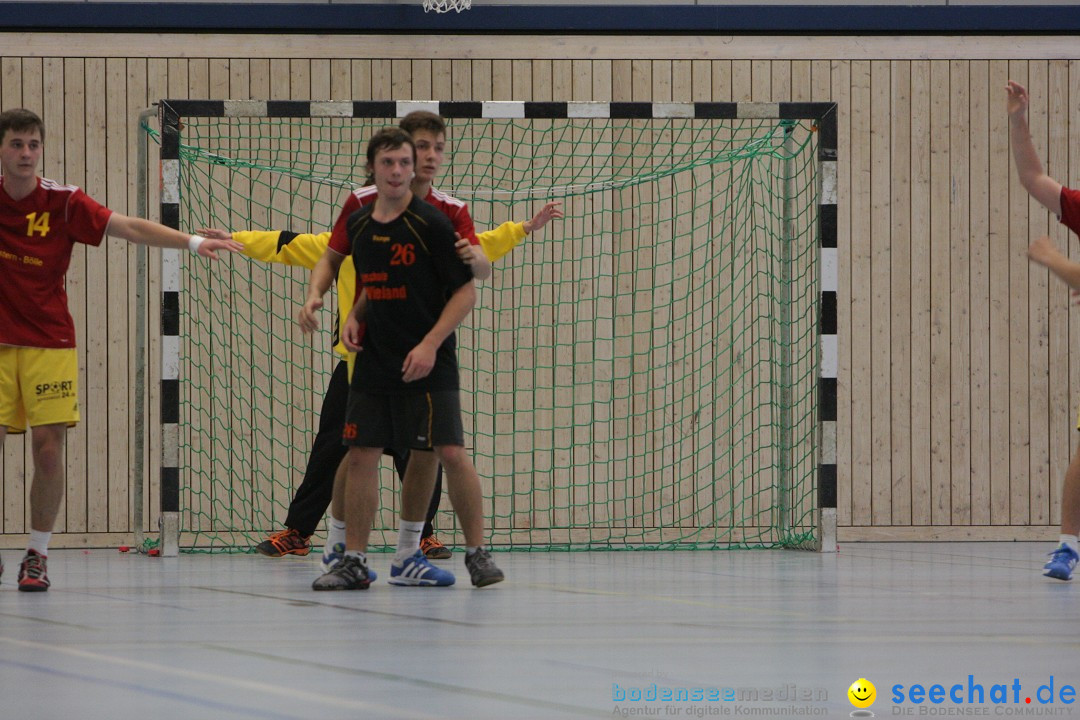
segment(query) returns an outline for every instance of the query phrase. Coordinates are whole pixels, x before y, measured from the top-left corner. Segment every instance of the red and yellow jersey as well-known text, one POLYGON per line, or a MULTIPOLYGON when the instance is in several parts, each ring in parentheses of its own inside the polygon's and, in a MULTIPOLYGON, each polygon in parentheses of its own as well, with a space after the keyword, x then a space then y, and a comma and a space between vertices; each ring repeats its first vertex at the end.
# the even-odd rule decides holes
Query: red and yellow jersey
MULTIPOLYGON (((331 232, 316 234, 300 234, 284 231, 245 231, 232 234, 233 239, 244 245, 243 253, 252 259, 264 262, 298 266, 313 269, 327 248, 331 237, 331 232)), ((503 256, 521 242, 526 236, 522 222, 505 222, 496 229, 478 234, 479 244, 486 256, 493 261, 503 256)), ((342 297, 349 303, 356 294, 356 275, 351 251, 343 260, 338 272, 336 283, 339 302, 342 297)), ((343 356, 349 354, 340 340, 346 313, 339 307, 335 336, 334 350, 343 356)))
POLYGON ((38 187, 22 200, 15 201, 7 193, 0 178, 0 313, 0 344, 41 348, 75 348, 75 332, 65 288, 65 277, 75 242, 96 246, 102 242, 112 211, 93 200, 77 187, 38 177, 38 187))
MULTIPOLYGON (((373 184, 355 190, 350 193, 334 226, 329 247, 343 255, 349 255, 352 251, 351 244, 346 232, 346 222, 352 214, 361 208, 374 202, 377 196, 377 189, 373 184)), ((473 222, 465 203, 432 187, 424 200, 435 207, 448 217, 459 235, 474 245, 479 243, 473 222)))

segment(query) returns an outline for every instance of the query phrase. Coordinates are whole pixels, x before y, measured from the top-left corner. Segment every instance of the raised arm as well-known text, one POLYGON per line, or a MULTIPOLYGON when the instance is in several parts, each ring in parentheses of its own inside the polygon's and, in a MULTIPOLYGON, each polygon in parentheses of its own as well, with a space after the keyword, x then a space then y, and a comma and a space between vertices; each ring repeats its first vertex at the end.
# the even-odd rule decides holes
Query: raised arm
POLYGON ((1029 194, 1044 206, 1060 217, 1061 205, 1060 200, 1062 184, 1047 175, 1037 154, 1031 138, 1027 114, 1029 103, 1028 93, 1022 85, 1010 80, 1007 85, 1007 108, 1010 124, 1010 136, 1014 160, 1020 181, 1029 194))
POLYGON ((216 251, 221 250, 235 252, 242 250, 242 245, 230 239, 223 240, 193 236, 151 221, 114 212, 110 217, 106 233, 133 243, 157 247, 187 250, 189 249, 204 257, 217 259, 216 251))
MULTIPOLYGON (((297 321, 304 333, 308 335, 319 328, 316 312, 323 307, 323 297, 330 288, 343 261, 346 256, 328 247, 311 272, 306 300, 297 315, 297 321)), ((346 298, 339 298, 342 303, 347 302, 346 298)))
POLYGON ((480 246, 487 257, 493 262, 499 259, 523 241, 526 235, 541 229, 549 222, 554 219, 563 217, 560 201, 552 201, 547 203, 530 219, 523 222, 506 222, 492 230, 477 234, 480 246))

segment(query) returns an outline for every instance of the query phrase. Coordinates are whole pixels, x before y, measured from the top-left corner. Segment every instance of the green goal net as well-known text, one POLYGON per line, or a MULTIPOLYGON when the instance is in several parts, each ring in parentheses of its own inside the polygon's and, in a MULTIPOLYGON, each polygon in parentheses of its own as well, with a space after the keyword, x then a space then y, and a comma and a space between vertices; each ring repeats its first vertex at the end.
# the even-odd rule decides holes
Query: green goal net
MULTIPOLYGON (((488 540, 495 547, 522 549, 809 547, 816 543, 815 497, 818 456, 818 133, 810 120, 580 117, 539 119, 448 118, 446 164, 435 186, 467 202, 478 231, 530 217, 548 200, 561 200, 565 214, 496 262, 492 279, 479 285, 478 305, 458 334, 466 440, 482 481, 488 540)), ((246 550, 282 525, 294 490, 302 478, 327 381, 338 359, 331 351, 337 297, 329 298, 319 335, 304 337, 293 321, 305 294, 308 271, 234 256, 212 265, 185 255, 180 273, 180 474, 181 548, 246 550)), ((270 229, 317 233, 329 230, 348 191, 364 182, 365 141, 394 117, 181 117, 179 201, 181 228, 270 229)), ((372 546, 395 543, 399 484, 388 461, 382 471, 381 505, 372 546)), ((462 542, 446 497, 435 528, 447 545, 462 542)))

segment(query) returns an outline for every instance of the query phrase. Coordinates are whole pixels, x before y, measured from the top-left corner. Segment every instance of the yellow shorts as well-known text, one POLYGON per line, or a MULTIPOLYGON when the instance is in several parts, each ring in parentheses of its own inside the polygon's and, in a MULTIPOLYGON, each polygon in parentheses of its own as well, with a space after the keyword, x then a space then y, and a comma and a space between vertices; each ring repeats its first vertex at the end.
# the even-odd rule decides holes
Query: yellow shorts
POLYGON ((77 379, 78 375, 78 358, 76 348, 52 349, 0 346, 0 426, 7 426, 11 433, 24 433, 27 427, 55 424, 75 425, 79 420, 77 379))

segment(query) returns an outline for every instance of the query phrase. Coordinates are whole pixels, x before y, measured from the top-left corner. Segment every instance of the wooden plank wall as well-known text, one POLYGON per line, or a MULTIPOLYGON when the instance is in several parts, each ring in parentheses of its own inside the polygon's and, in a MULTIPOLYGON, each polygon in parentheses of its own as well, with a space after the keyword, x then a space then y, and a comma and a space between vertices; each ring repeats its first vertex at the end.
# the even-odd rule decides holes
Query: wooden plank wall
MULTIPOLYGON (((1080 106, 1080 65, 1069 59, 1070 38, 959 38, 559 38, 522 49, 513 38, 485 38, 483 43, 441 36, 393 38, 241 37, 40 34, 32 44, 34 54, 0 56, 0 105, 26 106, 42 114, 49 128, 42 174, 77 185, 118 212, 136 212, 136 113, 159 98, 396 99, 481 100, 833 101, 839 103, 840 389, 838 444, 840 539, 1040 539, 1052 537, 1060 516, 1060 482, 1071 451, 1074 401, 1080 382, 1080 354, 1071 357, 1068 346, 1080 323, 1063 286, 1027 264, 1024 251, 1030 239, 1046 232, 1076 257, 1076 243, 1048 214, 1027 198, 1010 166, 1003 88, 1008 77, 1026 84, 1032 93, 1032 134, 1050 173, 1068 185, 1080 183, 1080 135, 1070 125, 1080 106)), ((101 249, 76 249, 67 282, 80 342, 82 423, 68 437, 66 500, 54 545, 108 545, 131 540, 133 448, 135 248, 112 238, 101 249)), ((0 547, 20 545, 28 529, 29 443, 10 436, 2 454, 0 547)), ((158 436, 151 431, 145 457, 151 484, 145 500, 146 531, 156 527, 158 436)), ((157 426, 157 321, 151 326, 149 422, 157 426)), ((151 253, 150 318, 157 316, 157 253, 151 253)), ((6 48, 26 46, 25 36, 0 35, 6 48)))

